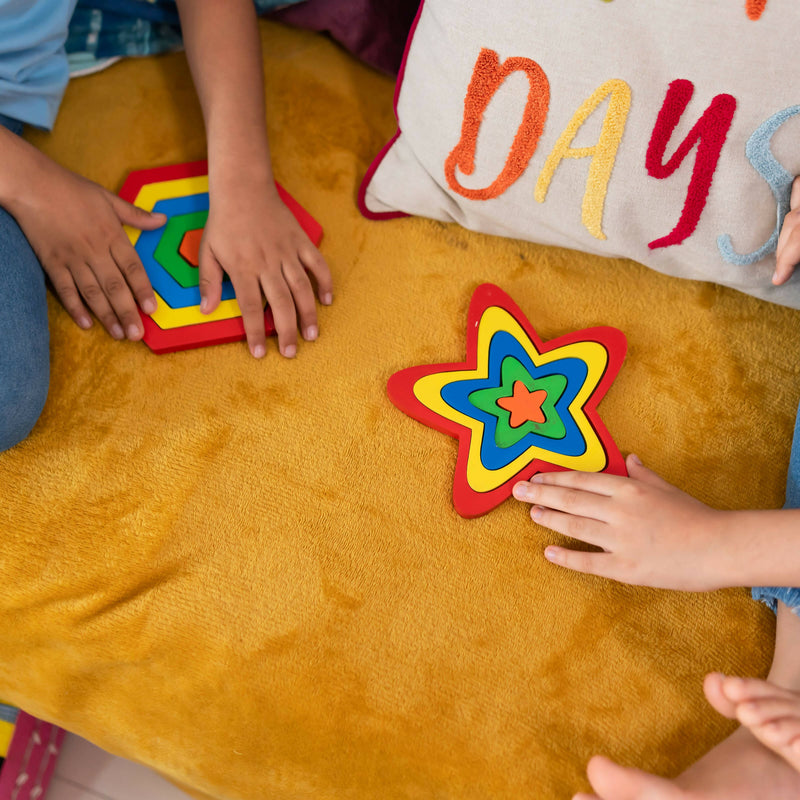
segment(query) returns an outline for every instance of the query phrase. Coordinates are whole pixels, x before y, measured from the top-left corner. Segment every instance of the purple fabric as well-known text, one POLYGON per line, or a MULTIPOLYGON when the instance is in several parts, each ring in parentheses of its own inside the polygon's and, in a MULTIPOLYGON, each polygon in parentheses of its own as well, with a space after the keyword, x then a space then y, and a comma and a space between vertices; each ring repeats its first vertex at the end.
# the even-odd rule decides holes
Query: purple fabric
POLYGON ((307 0, 294 6, 272 13, 271 17, 295 26, 328 33, 350 51, 375 68, 390 74, 397 74, 401 64, 406 40, 417 11, 419 0, 307 0))

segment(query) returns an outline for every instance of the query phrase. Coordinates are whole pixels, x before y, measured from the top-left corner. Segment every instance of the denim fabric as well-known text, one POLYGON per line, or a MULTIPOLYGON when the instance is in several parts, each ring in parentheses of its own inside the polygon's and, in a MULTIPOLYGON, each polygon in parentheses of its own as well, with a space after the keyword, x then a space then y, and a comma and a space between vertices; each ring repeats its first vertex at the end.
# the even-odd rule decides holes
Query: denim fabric
MULTIPOLYGON (((77 7, 69 25, 69 33, 66 43, 70 73, 75 74, 89 71, 119 57, 153 55, 181 49, 183 45, 179 17, 174 0, 78 0, 77 7)), ((256 11, 260 14, 300 2, 302 0, 254 0, 256 11)))
MULTIPOLYGON (((26 438, 41 414, 49 387, 49 335, 44 274, 39 262, 25 236, 12 216, 0 208, 0 344, 0 451, 6 450, 26 438)), ((21 132, 22 124, 0 115, 0 123, 16 133, 21 132)))
MULTIPOLYGON (((800 410, 799 408, 796 422, 788 472, 785 508, 800 508, 800 410)), ((752 591, 753 598, 767 604, 773 611, 777 613, 777 602, 781 601, 795 613, 800 615, 800 588, 762 587, 755 587, 752 591)))

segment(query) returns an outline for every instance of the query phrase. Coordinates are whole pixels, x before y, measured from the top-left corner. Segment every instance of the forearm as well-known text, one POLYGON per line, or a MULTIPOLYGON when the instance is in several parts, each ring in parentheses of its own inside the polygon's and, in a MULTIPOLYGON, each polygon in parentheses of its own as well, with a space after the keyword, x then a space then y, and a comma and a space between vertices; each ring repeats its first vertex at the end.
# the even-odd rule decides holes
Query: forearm
POLYGON ((272 186, 272 173, 266 131, 261 49, 253 0, 176 0, 181 18, 187 56, 204 116, 208 145, 209 173, 213 191, 213 183, 248 177, 272 186))
POLYGON ((783 509, 721 512, 720 542, 727 561, 726 570, 731 573, 731 586, 751 586, 766 585, 800 587, 800 509, 783 509))
POLYGON ((47 191, 43 178, 42 167, 53 164, 49 158, 19 136, 0 126, 0 206, 8 211, 13 215, 16 208, 32 194, 38 191, 47 191))

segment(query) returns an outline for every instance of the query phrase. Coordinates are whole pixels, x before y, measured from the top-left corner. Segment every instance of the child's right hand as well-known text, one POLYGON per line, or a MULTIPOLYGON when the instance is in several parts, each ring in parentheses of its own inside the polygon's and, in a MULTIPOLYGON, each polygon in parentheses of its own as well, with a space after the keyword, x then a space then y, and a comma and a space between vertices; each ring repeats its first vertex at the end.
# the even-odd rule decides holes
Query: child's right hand
POLYGON ((24 188, 6 203, 6 208, 14 217, 28 239, 66 310, 81 328, 91 328, 92 322, 87 305, 114 339, 140 340, 145 332, 136 308, 137 302, 146 314, 155 311, 156 301, 150 282, 138 256, 122 227, 127 225, 143 230, 155 229, 166 223, 166 215, 148 213, 126 202, 98 185, 60 166, 37 151, 26 151, 25 156, 30 158, 24 188))
POLYGON ((776 268, 772 280, 773 285, 781 285, 789 280, 800 260, 800 177, 796 177, 792 186, 790 205, 790 211, 786 216, 779 237, 776 253, 776 268))

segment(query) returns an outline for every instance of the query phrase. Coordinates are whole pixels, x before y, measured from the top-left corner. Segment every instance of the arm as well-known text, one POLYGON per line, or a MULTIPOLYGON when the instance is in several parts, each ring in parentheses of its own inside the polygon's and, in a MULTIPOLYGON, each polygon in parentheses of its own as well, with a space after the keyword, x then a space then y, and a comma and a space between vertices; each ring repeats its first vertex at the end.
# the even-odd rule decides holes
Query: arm
POLYGON ((251 353, 258 358, 265 354, 262 291, 272 309, 282 354, 290 358, 296 354, 298 317, 304 339, 316 339, 318 331, 314 294, 306 269, 316 278, 320 302, 331 303, 332 283, 327 264, 280 199, 274 184, 266 131, 261 51, 254 8, 251 0, 178 0, 186 50, 203 112, 208 140, 210 212, 200 252, 201 309, 208 314, 219 305, 223 270, 231 277, 240 306, 251 353))
POLYGON ((647 470, 634 455, 627 459, 629 478, 599 473, 559 472, 535 475, 531 482, 521 482, 513 489, 515 498, 532 504, 531 515, 536 522, 562 534, 601 548, 605 552, 584 552, 549 545, 544 555, 555 564, 632 584, 692 591, 706 591, 725 587, 763 585, 800 586, 800 510, 740 511, 717 511, 701 503, 647 470))
POLYGON ((0 205, 14 217, 26 236, 68 313, 81 328, 90 328, 92 323, 87 305, 114 338, 140 339, 144 332, 136 307, 137 301, 147 314, 156 310, 155 298, 144 268, 121 226, 128 225, 142 229, 153 229, 165 224, 165 215, 148 213, 129 204, 99 186, 61 167, 24 140, 0 125, 0 205))

